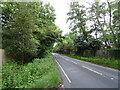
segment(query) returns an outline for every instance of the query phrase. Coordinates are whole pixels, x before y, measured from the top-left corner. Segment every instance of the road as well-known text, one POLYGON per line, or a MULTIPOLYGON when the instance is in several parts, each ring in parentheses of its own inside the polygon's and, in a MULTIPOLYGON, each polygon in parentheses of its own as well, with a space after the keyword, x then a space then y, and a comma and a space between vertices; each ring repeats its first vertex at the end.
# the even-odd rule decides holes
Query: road
MULTIPOLYGON (((113 69, 106 67, 105 67, 98 65, 88 62, 80 60, 75 59, 65 56, 60 55, 55 53, 53 53, 54 58, 56 62, 61 73, 62 78, 63 82, 63 87, 66 88, 109 88, 111 90, 115 90, 112 88, 118 88, 119 85, 118 84, 118 70, 113 69)), ((117 90, 119 89, 114 89, 117 90)))

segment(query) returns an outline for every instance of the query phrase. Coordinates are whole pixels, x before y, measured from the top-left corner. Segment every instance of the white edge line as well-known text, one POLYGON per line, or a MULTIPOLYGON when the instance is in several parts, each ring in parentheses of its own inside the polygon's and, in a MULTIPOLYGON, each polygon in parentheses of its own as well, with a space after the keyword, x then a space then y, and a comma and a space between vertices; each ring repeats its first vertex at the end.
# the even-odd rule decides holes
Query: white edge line
POLYGON ((71 81, 63 69, 59 63, 55 60, 59 66, 66 77, 69 83, 71 83, 71 81))
POLYGON ((82 66, 82 67, 87 69, 100 75, 102 75, 102 73, 100 73, 87 67, 86 66, 82 66))

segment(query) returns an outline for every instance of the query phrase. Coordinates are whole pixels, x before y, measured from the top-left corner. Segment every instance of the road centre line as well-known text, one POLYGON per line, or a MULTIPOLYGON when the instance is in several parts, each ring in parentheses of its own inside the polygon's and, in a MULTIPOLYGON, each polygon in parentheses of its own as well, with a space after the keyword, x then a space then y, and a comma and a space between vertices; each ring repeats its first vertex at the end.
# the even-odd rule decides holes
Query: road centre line
MULTIPOLYGON (((82 66, 82 67, 87 69, 91 71, 104 77, 106 78, 112 79, 110 80, 118 79, 114 77, 115 78, 111 77, 111 78, 110 77, 105 75, 102 73, 97 71, 85 66, 82 66)), ((101 67, 105 69, 112 70, 111 68, 103 67, 104 66, 95 65, 92 63, 87 62, 75 59, 73 60, 78 61, 80 61, 84 63, 92 65, 101 67)), ((75 64, 77 64, 77 63, 71 60, 68 60, 70 59, 63 56, 60 56, 67 61, 71 62, 75 64)), ((118 71, 116 70, 112 69, 115 71, 118 71)), ((72 59, 73 59, 73 58, 72 57, 72 59)))
POLYGON ((67 61, 71 62, 75 64, 78 64, 76 62, 72 61, 69 60, 63 57, 61 57, 67 61))
POLYGON ((108 67, 97 65, 93 63, 84 61, 85 60, 81 60, 69 57, 70 58, 76 61, 88 64, 93 65, 98 67, 103 68, 107 70, 111 70, 117 72, 119 72, 119 70, 113 69, 109 67, 108 67))
POLYGON ((70 84, 71 82, 71 81, 63 69, 59 63, 55 60, 61 69, 67 79, 70 84))
POLYGON ((96 71, 85 66, 82 66, 82 67, 87 69, 97 74, 101 75, 103 74, 96 71))
POLYGON ((111 78, 112 81, 114 78, 111 78))
MULTIPOLYGON (((106 78, 108 78, 106 76, 101 73, 98 72, 85 66, 82 66, 82 67, 87 69, 97 74, 101 75, 106 78)), ((113 80, 115 79, 111 77, 110 79, 113 80)))
POLYGON ((76 62, 72 61, 74 64, 78 64, 76 62))

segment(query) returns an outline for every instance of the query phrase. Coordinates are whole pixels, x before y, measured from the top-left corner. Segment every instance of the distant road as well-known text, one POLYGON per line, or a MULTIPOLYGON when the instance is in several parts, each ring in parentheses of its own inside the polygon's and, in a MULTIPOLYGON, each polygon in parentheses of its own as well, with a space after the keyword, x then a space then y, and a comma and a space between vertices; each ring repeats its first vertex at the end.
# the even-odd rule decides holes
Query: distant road
POLYGON ((55 53, 53 53, 53 55, 57 64, 62 75, 63 83, 64 87, 67 88, 112 88, 108 90, 119 90, 117 89, 112 89, 114 88, 118 88, 119 85, 118 84, 118 70, 113 69, 106 67, 105 67, 98 65, 83 61, 75 59, 65 56, 60 55, 55 53))

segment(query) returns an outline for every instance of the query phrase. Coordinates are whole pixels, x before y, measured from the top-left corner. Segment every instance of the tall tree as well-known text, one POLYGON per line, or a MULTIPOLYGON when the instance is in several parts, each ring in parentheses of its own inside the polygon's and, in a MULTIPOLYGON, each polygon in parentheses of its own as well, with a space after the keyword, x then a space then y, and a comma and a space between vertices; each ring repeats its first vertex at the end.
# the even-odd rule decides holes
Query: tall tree
POLYGON ((113 11, 112 15, 113 13, 113 22, 112 20, 113 23, 112 28, 114 32, 114 41, 115 39, 114 47, 119 48, 120 48, 120 30, 119 32, 120 28, 120 1, 116 2, 113 2, 111 5, 111 7, 113 11))
POLYGON ((105 39, 103 39, 105 46, 105 47, 110 48, 111 46, 110 41, 107 36, 109 36, 107 34, 108 30, 106 29, 107 25, 107 19, 106 21, 107 15, 107 10, 105 6, 106 6, 106 3, 102 2, 104 3, 101 3, 97 1, 95 1, 91 6, 89 10, 89 17, 91 21, 93 21, 94 24, 92 26, 93 33, 95 30, 96 34, 95 32, 96 36, 98 33, 99 35, 102 34, 101 38, 102 37, 105 39))
POLYGON ((59 36, 59 30, 58 30, 56 25, 55 24, 55 18, 54 9, 49 3, 47 4, 43 4, 43 2, 30 2, 32 3, 24 2, 5 2, 7 3, 3 3, 3 5, 2 10, 3 8, 2 16, 2 20, 3 34, 2 32, 3 38, 3 47, 8 55, 12 56, 12 58, 21 61, 30 61, 35 57, 43 57, 52 50, 53 46, 55 42, 59 36))
POLYGON ((2 14, 4 22, 3 23, 3 47, 6 51, 7 54, 23 62, 24 61, 30 60, 32 57, 36 55, 37 48, 34 42, 34 38, 32 33, 35 28, 34 25, 34 15, 32 11, 32 8, 30 8, 30 3, 5 3, 4 6, 3 12, 2 14), (8 13, 5 13, 6 12, 8 13))
POLYGON ((73 1, 75 2, 71 2, 70 5, 70 10, 67 14, 68 16, 68 20, 66 21, 70 21, 70 28, 76 35, 80 35, 80 34, 84 36, 86 41, 88 41, 87 34, 88 34, 86 28, 86 13, 85 6, 81 5, 80 6, 78 1, 73 1))

